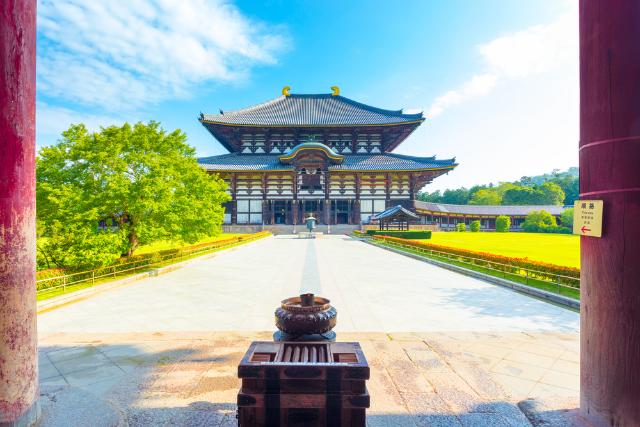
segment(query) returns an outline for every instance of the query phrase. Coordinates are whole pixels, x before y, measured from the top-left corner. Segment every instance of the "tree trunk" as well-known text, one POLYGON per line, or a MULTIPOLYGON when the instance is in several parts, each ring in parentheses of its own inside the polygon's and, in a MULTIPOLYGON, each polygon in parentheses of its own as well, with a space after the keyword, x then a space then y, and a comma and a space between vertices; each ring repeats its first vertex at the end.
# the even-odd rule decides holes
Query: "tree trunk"
POLYGON ((128 238, 129 244, 129 248, 127 252, 127 257, 130 257, 138 246, 138 238, 136 232, 134 228, 132 228, 129 233, 128 238))

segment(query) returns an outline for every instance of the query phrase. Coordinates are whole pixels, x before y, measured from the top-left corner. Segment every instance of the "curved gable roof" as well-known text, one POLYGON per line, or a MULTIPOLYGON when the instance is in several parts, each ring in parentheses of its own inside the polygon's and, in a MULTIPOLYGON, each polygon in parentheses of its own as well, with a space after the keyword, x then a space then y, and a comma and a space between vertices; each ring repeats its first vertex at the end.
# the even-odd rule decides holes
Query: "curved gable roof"
POLYGON ((217 114, 202 114, 199 120, 204 123, 241 126, 302 126, 313 127, 367 125, 388 125, 412 123, 418 123, 424 121, 423 113, 411 114, 405 114, 400 110, 386 110, 364 104, 339 95, 335 96, 331 94, 292 94, 288 96, 282 96, 266 102, 246 108, 217 114))
POLYGON ((344 160, 344 156, 337 153, 329 147, 324 144, 316 142, 307 142, 305 143, 299 144, 292 148, 288 150, 283 154, 279 156, 279 160, 284 163, 288 162, 297 156, 301 151, 308 150, 319 150, 324 152, 326 156, 336 163, 340 163, 344 160))

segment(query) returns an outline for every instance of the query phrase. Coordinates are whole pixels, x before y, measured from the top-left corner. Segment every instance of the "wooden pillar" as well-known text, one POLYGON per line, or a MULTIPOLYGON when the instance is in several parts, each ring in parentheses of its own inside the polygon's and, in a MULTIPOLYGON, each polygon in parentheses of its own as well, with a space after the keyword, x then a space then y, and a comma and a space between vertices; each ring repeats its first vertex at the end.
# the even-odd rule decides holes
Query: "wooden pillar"
POLYGON ((262 224, 269 224, 269 212, 270 210, 268 205, 267 196, 267 177, 266 173, 262 174, 262 178, 261 182, 262 186, 262 224))
POLYGON ((601 238, 581 237, 581 412, 594 426, 637 426, 640 419, 640 261, 640 110, 640 3, 634 0, 581 0, 580 8, 580 198, 604 200, 603 234, 601 238))
MULTIPOLYGON (((270 204, 270 222, 271 224, 275 224, 275 201, 270 201, 269 206, 270 204)), ((285 215, 286 217, 286 214, 285 215)))
POLYGON ((231 224, 237 224, 237 176, 234 172, 231 176, 231 183, 230 188, 232 200, 231 203, 231 224))
POLYGON ((0 426, 12 426, 33 425, 38 417, 38 385, 35 272, 36 268, 35 197, 35 95, 36 73, 36 0, 5 0, 0 2, 0 426))
POLYGON ((361 224, 361 205, 360 201, 361 191, 361 175, 356 173, 355 178, 355 192, 354 215, 354 224, 361 224))
POLYGON ((298 179, 297 172, 295 169, 292 174, 293 179, 292 188, 293 193, 292 210, 292 224, 297 226, 298 222, 298 197, 297 199, 298 192, 298 179))
POLYGON ((328 168, 324 174, 324 185, 325 189, 324 196, 325 197, 324 204, 323 220, 326 225, 331 224, 331 211, 330 188, 330 178, 328 168))
POLYGON ((391 182, 391 178, 389 173, 385 173, 385 208, 389 208, 390 206, 390 200, 391 182))
POLYGON ((414 174, 410 172, 409 177, 409 191, 410 199, 411 201, 415 200, 416 192, 416 179, 414 174))

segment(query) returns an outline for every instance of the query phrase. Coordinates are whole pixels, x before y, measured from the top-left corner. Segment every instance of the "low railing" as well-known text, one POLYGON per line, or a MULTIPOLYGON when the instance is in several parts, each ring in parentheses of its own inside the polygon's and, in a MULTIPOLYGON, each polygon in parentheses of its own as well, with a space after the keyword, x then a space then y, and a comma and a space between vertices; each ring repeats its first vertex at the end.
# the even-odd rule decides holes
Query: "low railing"
POLYGON ((229 248, 260 239, 270 235, 267 231, 253 234, 212 243, 212 244, 191 249, 179 250, 169 254, 163 254, 157 253, 147 258, 130 262, 117 264, 84 271, 40 279, 36 281, 37 292, 39 296, 53 291, 62 289, 62 294, 84 284, 88 287, 94 285, 98 282, 132 274, 138 271, 147 270, 171 264, 220 250, 229 248))
MULTIPOLYGON (((381 237, 370 240, 376 243, 382 242, 383 245, 399 248, 405 251, 412 252, 416 252, 426 257, 434 258, 452 264, 460 264, 469 266, 474 270, 489 270, 491 275, 519 282, 528 286, 532 286, 540 288, 542 283, 544 290, 579 299, 580 291, 580 278, 521 267, 511 264, 501 263, 484 259, 467 256, 410 244, 405 244, 381 237)), ((366 237, 366 235, 360 235, 366 237)))

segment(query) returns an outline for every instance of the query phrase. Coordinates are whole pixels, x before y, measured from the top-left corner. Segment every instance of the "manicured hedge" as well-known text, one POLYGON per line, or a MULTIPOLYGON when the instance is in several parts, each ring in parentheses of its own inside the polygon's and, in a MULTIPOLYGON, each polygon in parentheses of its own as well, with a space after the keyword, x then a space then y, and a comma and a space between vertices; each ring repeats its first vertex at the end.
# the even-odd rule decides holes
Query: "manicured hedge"
MULTIPOLYGON (((560 283, 578 288, 576 281, 567 279, 559 278, 558 275, 576 278, 580 278, 580 269, 572 267, 558 265, 531 260, 527 258, 521 258, 511 257, 450 247, 424 242, 400 239, 394 237, 382 236, 372 236, 377 239, 383 239, 386 241, 393 241, 418 248, 444 252, 451 255, 457 255, 506 265, 505 272, 517 273, 521 269, 525 268, 539 272, 536 276, 545 280, 556 281, 559 279, 560 283)), ((488 263, 487 267, 492 267, 488 263)))
POLYGON ((404 239, 430 239, 432 234, 431 230, 413 230, 405 231, 383 230, 367 230, 367 234, 373 236, 386 236, 399 238, 404 239))

